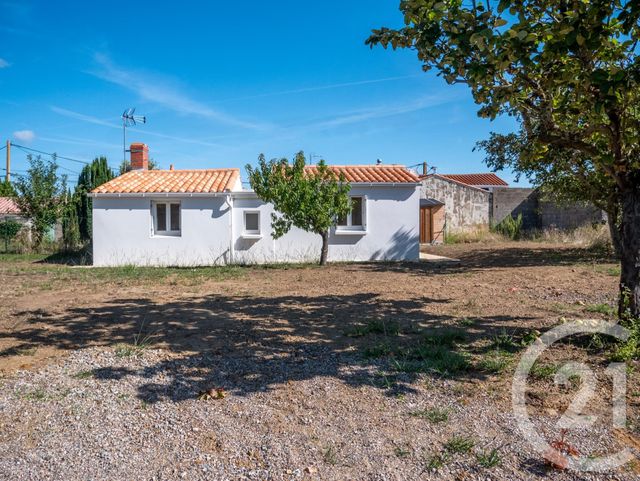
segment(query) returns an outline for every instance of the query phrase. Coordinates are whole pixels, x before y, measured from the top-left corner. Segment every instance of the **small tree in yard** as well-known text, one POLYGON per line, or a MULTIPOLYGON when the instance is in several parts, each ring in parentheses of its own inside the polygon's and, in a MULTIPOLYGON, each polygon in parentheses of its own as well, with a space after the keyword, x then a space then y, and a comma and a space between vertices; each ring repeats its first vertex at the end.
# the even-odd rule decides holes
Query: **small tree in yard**
POLYGON ((57 164, 53 161, 45 161, 39 156, 35 157, 30 155, 26 157, 30 165, 26 175, 19 176, 14 185, 16 192, 15 200, 22 214, 31 220, 33 244, 36 249, 40 248, 47 230, 56 224, 60 218, 64 204, 64 199, 66 187, 66 177, 57 175, 57 164))
POLYGON ((13 240, 17 235, 22 228, 22 224, 14 220, 10 219, 3 220, 5 221, 0 221, 0 239, 3 239, 5 244, 5 252, 7 252, 9 247, 9 242, 13 240))
POLYGON ((425 71, 434 67, 448 83, 466 83, 479 106, 479 116, 493 119, 502 114, 514 116, 522 128, 510 138, 496 136, 488 146, 490 164, 496 167, 508 165, 537 179, 547 175, 559 187, 566 185, 585 200, 599 199, 608 212, 621 258, 619 314, 640 327, 640 112, 640 99, 640 2, 628 0, 569 1, 565 0, 472 0, 403 0, 400 4, 405 26, 397 30, 383 28, 373 31, 367 44, 415 49, 425 71))
POLYGON ((0 196, 6 197, 10 197, 15 196, 15 190, 14 190, 12 185, 10 181, 4 180, 6 181, 0 181, 0 196))
POLYGON ((351 206, 348 194, 350 187, 342 174, 337 175, 321 160, 313 171, 305 168, 306 162, 303 152, 299 152, 291 165, 287 159, 273 159, 267 162, 264 155, 260 155, 257 168, 246 165, 251 187, 262 200, 272 203, 276 212, 272 214, 272 225, 275 239, 283 236, 294 226, 320 235, 322 239, 320 265, 325 265, 327 260, 329 229, 336 224, 337 220, 350 212, 351 206))

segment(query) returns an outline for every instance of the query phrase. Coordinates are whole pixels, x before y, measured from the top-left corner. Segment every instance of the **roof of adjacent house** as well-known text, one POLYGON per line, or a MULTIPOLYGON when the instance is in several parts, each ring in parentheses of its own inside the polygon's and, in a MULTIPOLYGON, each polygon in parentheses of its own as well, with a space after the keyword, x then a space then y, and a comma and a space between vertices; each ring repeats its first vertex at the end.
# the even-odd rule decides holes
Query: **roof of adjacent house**
MULTIPOLYGON (((343 174, 347 182, 352 183, 417 183, 420 181, 418 176, 404 166, 391 164, 387 165, 331 165, 327 167, 338 174, 343 174)), ((306 169, 313 171, 317 170, 317 166, 307 166, 306 169)))
POLYGON ((16 202, 12 198, 8 197, 0 197, 0 214, 13 214, 20 215, 20 210, 16 202))
POLYGON ((97 187, 91 192, 96 194, 145 193, 213 193, 229 191, 235 187, 240 176, 240 171, 236 168, 223 169, 179 170, 136 170, 128 172, 97 187))
POLYGON ((475 173, 471 174, 438 174, 442 177, 448 178, 452 180, 473 186, 508 186, 508 183, 499 177, 494 173, 475 173))

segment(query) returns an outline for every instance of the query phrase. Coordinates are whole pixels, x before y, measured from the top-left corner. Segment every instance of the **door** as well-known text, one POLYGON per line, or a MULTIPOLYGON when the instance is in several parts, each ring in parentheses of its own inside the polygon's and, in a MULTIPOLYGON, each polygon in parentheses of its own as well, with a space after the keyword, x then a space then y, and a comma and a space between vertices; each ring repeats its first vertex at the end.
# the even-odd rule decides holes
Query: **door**
POLYGON ((420 207, 420 243, 430 243, 432 240, 432 213, 430 207, 420 207))

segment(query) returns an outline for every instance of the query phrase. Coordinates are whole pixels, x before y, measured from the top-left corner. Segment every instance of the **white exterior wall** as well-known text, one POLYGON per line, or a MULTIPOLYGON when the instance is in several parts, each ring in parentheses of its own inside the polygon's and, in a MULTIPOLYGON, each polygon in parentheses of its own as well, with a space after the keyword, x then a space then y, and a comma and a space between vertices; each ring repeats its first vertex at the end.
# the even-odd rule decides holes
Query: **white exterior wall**
MULTIPOLYGON (((224 197, 171 197, 172 201, 181 200, 181 237, 155 237, 151 235, 151 198, 129 197, 96 197, 93 203, 93 235, 94 265, 99 266, 135 264, 140 265, 167 265, 190 266, 228 263, 232 256, 234 263, 307 262, 319 260, 321 236, 295 228, 279 239, 272 239, 270 226, 272 206, 247 193, 232 193, 233 208, 230 212, 224 197), (259 211, 261 237, 256 239, 243 238, 244 210, 259 211)), ((391 186, 352 186, 350 195, 365 196, 366 233, 355 235, 337 235, 332 228, 329 244, 329 261, 414 260, 419 259, 419 187, 411 184, 391 186)))

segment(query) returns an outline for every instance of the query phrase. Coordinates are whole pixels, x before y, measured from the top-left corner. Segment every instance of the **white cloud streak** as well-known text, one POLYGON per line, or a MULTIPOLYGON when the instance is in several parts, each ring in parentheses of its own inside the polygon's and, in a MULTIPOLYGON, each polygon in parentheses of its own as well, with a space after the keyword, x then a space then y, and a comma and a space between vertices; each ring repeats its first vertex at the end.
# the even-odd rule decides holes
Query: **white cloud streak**
POLYGON ((36 136, 34 132, 31 130, 21 130, 13 132, 13 138, 16 140, 26 142, 30 142, 34 140, 36 136))
POLYGON ((11 64, 9 62, 2 58, 0 58, 0 69, 6 68, 10 66, 11 64))
MULTIPOLYGON (((122 129, 122 125, 81 113, 55 106, 50 106, 50 109, 54 112, 60 115, 87 123, 98 125, 114 129, 122 129)), ((224 146, 220 144, 201 140, 169 135, 153 131, 134 128, 130 127, 126 130, 129 132, 134 132, 183 143, 219 148, 224 146)))
POLYGON ((214 109, 209 106, 190 97, 165 79, 160 78, 156 75, 144 74, 122 68, 113 63, 107 55, 97 53, 94 57, 100 69, 89 73, 101 79, 120 86, 137 94, 144 100, 158 104, 182 114, 188 114, 195 115, 213 120, 230 126, 248 129, 261 130, 268 129, 267 125, 245 121, 220 111, 214 109))

